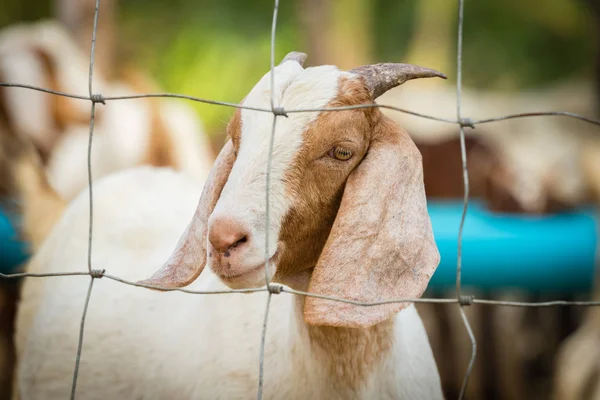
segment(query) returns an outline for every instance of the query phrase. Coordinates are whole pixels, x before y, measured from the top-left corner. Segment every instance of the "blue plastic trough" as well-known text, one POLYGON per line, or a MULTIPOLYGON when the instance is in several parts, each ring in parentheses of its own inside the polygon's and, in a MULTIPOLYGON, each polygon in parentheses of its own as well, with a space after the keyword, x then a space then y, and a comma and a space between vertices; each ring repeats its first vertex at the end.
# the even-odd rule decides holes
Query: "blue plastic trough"
MULTIPOLYGON (((593 284, 597 238, 597 217, 593 208, 549 216, 530 216, 497 214, 486 210, 480 202, 471 201, 469 205, 463 233, 462 284, 484 290, 514 288, 537 292, 567 292, 572 293, 591 290, 593 284)), ((444 202, 430 201, 428 207, 436 240, 441 256, 441 262, 431 281, 429 289, 455 288, 458 232, 463 202, 444 202)))
MULTIPOLYGON (((484 290, 493 289, 518 288, 531 291, 578 292, 590 290, 593 281, 597 238, 597 218, 593 209, 583 209, 573 212, 543 217, 504 215, 489 212, 478 202, 472 201, 469 206, 463 236, 462 282, 464 286, 476 287, 484 290)), ((436 240, 441 256, 441 262, 429 286, 430 290, 453 288, 455 284, 458 231, 462 209, 462 202, 430 201, 428 206, 436 240)), ((0 210, 0 272, 10 272, 27 259, 27 246, 16 239, 15 229, 5 214, 0 210)))

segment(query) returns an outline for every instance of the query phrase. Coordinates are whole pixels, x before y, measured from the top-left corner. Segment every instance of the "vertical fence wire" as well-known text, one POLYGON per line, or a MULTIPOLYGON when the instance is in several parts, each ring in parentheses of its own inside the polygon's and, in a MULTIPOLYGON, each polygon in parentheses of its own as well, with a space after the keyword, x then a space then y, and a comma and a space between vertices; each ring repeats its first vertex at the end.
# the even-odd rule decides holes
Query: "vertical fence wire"
POLYGON ((71 400, 75 400, 77 383, 83 346, 85 325, 86 317, 94 281, 98 275, 92 270, 92 254, 93 232, 93 196, 92 173, 92 149, 94 126, 96 102, 97 98, 93 94, 93 74, 95 55, 95 49, 99 12, 99 6, 100 0, 96 0, 94 12, 94 17, 90 55, 88 82, 88 92, 91 103, 89 132, 89 136, 87 152, 88 186, 89 202, 89 222, 87 259, 88 265, 88 271, 91 277, 86 296, 80 324, 80 328, 78 342, 71 392, 71 400))
POLYGON ((85 300, 84 305, 82 316, 80 323, 80 327, 78 340, 78 344, 76 356, 71 391, 71 400, 75 400, 76 389, 82 350, 83 344, 85 324, 86 317, 92 290, 95 278, 91 276, 85 300))
POLYGON ((257 399, 262 400, 264 383, 264 354, 271 299, 272 295, 284 292, 294 295, 319 298, 367 307, 385 304, 410 302, 443 304, 454 303, 459 306, 460 314, 472 344, 472 352, 458 398, 463 400, 477 354, 477 344, 463 306, 473 304, 521 307, 546 307, 567 305, 586 306, 600 306, 600 301, 576 301, 522 302, 476 299, 472 296, 463 296, 461 287, 463 231, 469 202, 469 180, 464 127, 473 127, 477 124, 488 123, 515 118, 546 116, 562 116, 574 118, 600 126, 600 121, 564 111, 529 112, 477 120, 464 118, 461 111, 462 101, 462 72, 464 0, 458 0, 457 64, 457 102, 456 107, 457 117, 456 121, 430 116, 391 106, 375 104, 352 106, 291 110, 286 110, 275 104, 275 42, 279 0, 274 1, 273 15, 271 31, 270 64, 270 109, 254 107, 178 94, 168 93, 154 93, 125 96, 104 97, 93 92, 93 73, 100 0, 96 0, 95 6, 88 79, 88 97, 76 95, 14 82, 0 82, 0 87, 11 87, 40 91, 55 95, 91 101, 89 135, 87 154, 89 209, 89 224, 87 262, 88 272, 23 273, 7 274, 0 273, 0 278, 47 277, 88 275, 90 279, 81 319, 70 399, 75 399, 84 339, 85 324, 88 308, 95 279, 104 277, 124 284, 154 289, 179 291, 191 294, 216 294, 266 292, 267 297, 260 341, 257 399), (463 208, 459 228, 457 248, 456 291, 456 298, 445 299, 407 298, 375 302, 362 302, 298 291, 271 283, 269 277, 269 265, 271 173, 277 118, 295 112, 338 111, 371 107, 385 108, 443 122, 458 124, 460 131, 460 143, 464 189, 463 208), (197 291, 186 289, 170 289, 128 281, 105 273, 105 271, 92 268, 93 219, 92 149, 96 103, 104 103, 108 101, 145 98, 150 97, 164 97, 179 98, 216 105, 247 109, 256 112, 269 112, 273 114, 273 118, 267 163, 265 195, 266 199, 265 276, 265 288, 210 291, 197 291))
POLYGON ((477 350, 477 343, 463 306, 470 303, 463 301, 461 282, 462 278, 462 251, 464 226, 469 202, 469 180, 465 139, 464 123, 462 115, 462 60, 463 38, 464 14, 464 0, 458 0, 458 7, 457 55, 456 60, 456 88, 457 100, 456 104, 457 118, 459 129, 461 157, 464 189, 463 206, 459 228, 457 243, 456 293, 460 314, 471 343, 471 355, 459 394, 459 400, 463 399, 465 394, 469 379, 471 375, 476 358, 477 350))
POLYGON ((275 0, 274 3, 271 32, 270 53, 270 100, 271 110, 273 114, 272 126, 269 145, 266 175, 266 182, 265 193, 266 197, 265 230, 265 283, 268 290, 261 336, 259 352, 259 373, 257 395, 257 400, 261 400, 263 395, 264 371, 264 354, 268 321, 270 309, 271 297, 273 293, 270 282, 269 275, 269 266, 270 254, 269 254, 271 211, 270 203, 271 185, 271 178, 273 151, 276 131, 276 126, 278 115, 277 108, 275 104, 275 45, 277 21, 279 5, 279 0, 275 0))

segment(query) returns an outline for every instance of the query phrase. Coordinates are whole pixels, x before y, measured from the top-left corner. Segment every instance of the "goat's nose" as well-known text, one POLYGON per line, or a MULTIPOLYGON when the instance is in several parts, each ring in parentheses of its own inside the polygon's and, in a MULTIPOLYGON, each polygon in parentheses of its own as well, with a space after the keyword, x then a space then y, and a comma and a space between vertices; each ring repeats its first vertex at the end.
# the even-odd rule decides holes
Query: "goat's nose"
POLYGON ((209 231, 209 240, 216 251, 223 253, 227 256, 227 252, 247 242, 249 235, 248 231, 236 220, 229 218, 218 218, 213 220, 209 231))

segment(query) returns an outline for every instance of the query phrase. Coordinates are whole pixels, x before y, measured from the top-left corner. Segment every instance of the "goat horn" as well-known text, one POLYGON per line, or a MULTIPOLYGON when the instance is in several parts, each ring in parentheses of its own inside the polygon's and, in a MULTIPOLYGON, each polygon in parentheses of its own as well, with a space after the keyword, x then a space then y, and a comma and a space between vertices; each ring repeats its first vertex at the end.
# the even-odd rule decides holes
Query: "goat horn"
POLYGON ((301 52, 293 51, 287 54, 280 63, 280 65, 287 61, 291 60, 294 61, 298 62, 302 67, 307 58, 307 54, 301 52))
POLYGON ((445 75, 435 70, 410 64, 394 63, 381 63, 377 64, 366 65, 352 69, 349 72, 362 76, 368 88, 373 100, 393 88, 400 85, 409 80, 419 78, 439 77, 444 79, 448 78, 445 75))

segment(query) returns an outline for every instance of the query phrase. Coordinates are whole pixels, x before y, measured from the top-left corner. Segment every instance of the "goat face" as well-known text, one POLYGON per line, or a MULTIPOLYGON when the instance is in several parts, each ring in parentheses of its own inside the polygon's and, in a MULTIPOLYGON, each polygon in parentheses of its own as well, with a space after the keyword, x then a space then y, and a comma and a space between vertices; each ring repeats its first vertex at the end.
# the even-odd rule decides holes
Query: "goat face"
MULTIPOLYGON (((294 282, 295 277, 309 277, 308 288, 311 292, 366 301, 375 301, 404 297, 417 297, 422 294, 439 261, 426 206, 420 154, 407 134, 373 107, 352 110, 291 113, 276 120, 270 175, 270 224, 266 226, 266 181, 273 117, 270 113, 242 109, 237 111, 228 128, 228 140, 215 162, 194 216, 171 258, 156 274, 143 283, 169 287, 182 287, 193 281, 206 265, 230 288, 261 287, 265 282, 265 258, 269 259, 266 276, 280 282, 294 282), (264 249, 268 238, 268 252, 264 249)), ((290 53, 274 70, 274 102, 287 110, 368 104, 385 91, 412 78, 444 76, 435 71, 406 64, 379 64, 342 72, 332 65, 303 69, 302 64, 306 56, 300 53, 290 53)), ((409 304, 389 304, 367 309, 320 299, 308 299, 305 304, 305 319, 312 324, 354 327, 372 325, 386 319, 409 304)), ((271 76, 268 72, 244 99, 243 106, 270 108, 271 76)))

